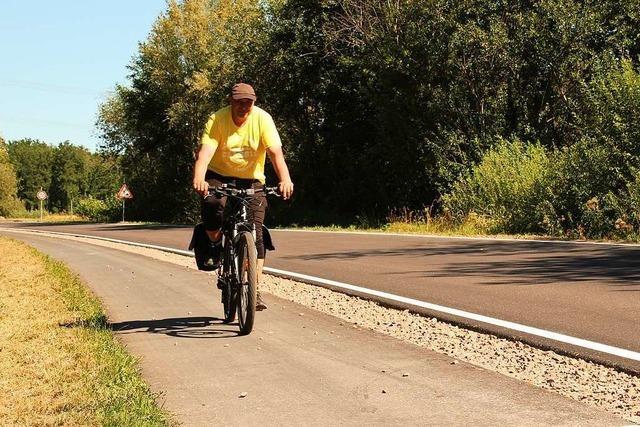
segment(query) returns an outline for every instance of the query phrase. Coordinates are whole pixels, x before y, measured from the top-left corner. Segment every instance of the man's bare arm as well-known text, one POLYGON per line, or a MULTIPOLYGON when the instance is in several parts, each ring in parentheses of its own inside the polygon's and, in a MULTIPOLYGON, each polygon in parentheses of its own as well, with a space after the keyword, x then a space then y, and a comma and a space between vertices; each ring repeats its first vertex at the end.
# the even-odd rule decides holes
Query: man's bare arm
POLYGON ((290 177, 289 171, 284 158, 282 147, 278 145, 267 148, 267 152, 279 179, 278 187, 280 192, 285 200, 290 198, 293 193, 293 189, 294 185, 290 177))
POLYGON ((211 145, 200 145, 194 169, 193 187, 199 194, 204 195, 206 194, 209 186, 205 179, 207 168, 215 152, 216 148, 211 145))

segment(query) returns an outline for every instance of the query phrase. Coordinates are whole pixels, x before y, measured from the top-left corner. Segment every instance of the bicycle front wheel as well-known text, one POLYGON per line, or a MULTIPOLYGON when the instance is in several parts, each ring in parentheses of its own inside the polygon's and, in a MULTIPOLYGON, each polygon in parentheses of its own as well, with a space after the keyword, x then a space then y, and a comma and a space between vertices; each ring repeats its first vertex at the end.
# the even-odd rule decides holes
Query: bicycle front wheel
POLYGON ((237 300, 238 304, 237 309, 239 326, 241 335, 246 335, 251 332, 254 324, 256 309, 257 275, 257 253, 253 236, 250 232, 242 232, 237 236, 236 253, 238 257, 238 269, 237 269, 239 284, 237 300))

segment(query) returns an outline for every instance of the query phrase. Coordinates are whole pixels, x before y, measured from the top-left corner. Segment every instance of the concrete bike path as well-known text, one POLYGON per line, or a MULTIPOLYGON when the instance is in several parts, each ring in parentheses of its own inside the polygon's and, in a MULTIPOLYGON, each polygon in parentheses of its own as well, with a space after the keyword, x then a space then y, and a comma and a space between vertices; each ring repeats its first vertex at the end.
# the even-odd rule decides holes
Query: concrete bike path
POLYGON ((143 375, 154 391, 161 394, 160 401, 184 425, 401 425, 625 425, 623 420, 555 394, 464 363, 451 364, 452 359, 366 330, 356 329, 336 319, 284 300, 268 297, 269 310, 259 313, 254 333, 245 337, 237 336, 237 325, 222 325, 219 293, 206 274, 142 256, 82 243, 45 237, 6 233, 11 237, 22 240, 70 266, 102 300, 114 329, 131 353, 139 357, 143 375))

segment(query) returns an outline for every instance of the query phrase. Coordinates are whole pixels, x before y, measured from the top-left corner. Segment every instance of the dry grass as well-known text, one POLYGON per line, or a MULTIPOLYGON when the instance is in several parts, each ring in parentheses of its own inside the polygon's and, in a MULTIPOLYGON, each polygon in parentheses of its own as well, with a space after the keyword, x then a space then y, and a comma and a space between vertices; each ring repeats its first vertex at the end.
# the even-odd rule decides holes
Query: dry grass
POLYGON ((139 376, 134 359, 125 353, 106 327, 105 318, 99 303, 63 265, 49 259, 24 244, 0 237, 0 368, 0 425, 166 425, 166 416, 155 405, 153 397, 139 376))
MULTIPOLYGON (((42 222, 71 222, 86 221, 86 219, 78 215, 72 215, 64 213, 60 213, 56 214, 45 212, 42 219, 42 222)), ((40 215, 39 211, 33 211, 16 217, 12 217, 3 219, 0 218, 0 222, 4 221, 13 222, 29 222, 40 221, 40 215)))

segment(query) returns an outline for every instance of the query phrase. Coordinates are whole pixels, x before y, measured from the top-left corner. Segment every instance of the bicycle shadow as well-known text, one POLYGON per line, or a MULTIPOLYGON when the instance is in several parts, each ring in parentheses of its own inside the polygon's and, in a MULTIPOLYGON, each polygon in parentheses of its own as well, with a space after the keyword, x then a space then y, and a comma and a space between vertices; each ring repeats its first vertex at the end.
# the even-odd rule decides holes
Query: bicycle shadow
POLYGON ((181 318, 172 318, 145 320, 136 320, 112 323, 107 326, 114 332, 120 334, 143 333, 158 333, 181 338, 232 338, 240 335, 236 325, 223 323, 223 320, 215 317, 183 317, 181 318))

